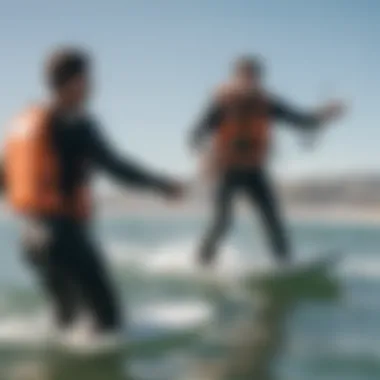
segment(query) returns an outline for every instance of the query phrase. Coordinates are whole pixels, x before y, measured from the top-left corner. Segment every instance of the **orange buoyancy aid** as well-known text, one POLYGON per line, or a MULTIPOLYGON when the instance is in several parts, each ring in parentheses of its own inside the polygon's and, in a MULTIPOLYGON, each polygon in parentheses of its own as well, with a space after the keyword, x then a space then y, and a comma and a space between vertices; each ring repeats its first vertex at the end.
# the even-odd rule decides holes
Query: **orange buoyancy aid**
POLYGON ((246 94, 237 93, 233 92, 223 96, 221 100, 225 113, 215 137, 212 156, 213 155, 214 164, 219 170, 235 168, 247 168, 258 167, 264 163, 269 149, 270 139, 270 120, 268 103, 264 96, 255 99, 253 103, 246 94))
POLYGON ((5 190, 9 203, 16 212, 29 215, 60 216, 71 217, 82 219, 88 217, 90 212, 90 205, 89 192, 87 186, 78 186, 68 200, 60 189, 60 167, 57 155, 54 150, 50 133, 52 118, 52 113, 48 108, 36 106, 29 108, 20 114, 11 122, 9 134, 6 141, 4 158, 5 190))

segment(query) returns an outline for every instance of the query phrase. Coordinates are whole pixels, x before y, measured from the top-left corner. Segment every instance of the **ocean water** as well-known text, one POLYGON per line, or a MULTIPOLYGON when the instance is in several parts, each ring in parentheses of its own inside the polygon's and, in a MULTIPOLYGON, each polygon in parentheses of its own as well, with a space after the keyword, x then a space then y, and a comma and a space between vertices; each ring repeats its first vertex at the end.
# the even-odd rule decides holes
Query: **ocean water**
POLYGON ((23 263, 17 244, 18 228, 13 221, 0 221, 0 380, 22 379, 55 380, 77 379, 200 380, 244 379, 307 380, 321 379, 348 380, 378 380, 380 376, 380 226, 349 223, 292 221, 289 228, 297 260, 307 259, 332 249, 344 252, 342 259, 333 267, 328 279, 340 290, 333 295, 316 297, 303 289, 302 298, 297 289, 291 294, 278 290, 252 289, 248 292, 237 285, 236 274, 260 270, 271 265, 271 258, 266 247, 265 235, 257 222, 239 219, 221 250, 217 270, 218 278, 224 285, 215 290, 206 287, 200 279, 195 262, 195 252, 207 221, 197 217, 157 217, 127 216, 99 221, 96 227, 99 243, 107 259, 125 307, 126 317, 139 322, 153 320, 156 327, 162 323, 180 330, 205 321, 202 333, 189 343, 175 349, 158 351, 153 354, 130 356, 123 354, 89 360, 77 360, 71 357, 51 360, 48 354, 37 355, 21 350, 39 317, 47 313, 47 306, 31 273, 23 263), (11 331, 8 338, 19 341, 18 349, 2 344, 1 331, 11 331))

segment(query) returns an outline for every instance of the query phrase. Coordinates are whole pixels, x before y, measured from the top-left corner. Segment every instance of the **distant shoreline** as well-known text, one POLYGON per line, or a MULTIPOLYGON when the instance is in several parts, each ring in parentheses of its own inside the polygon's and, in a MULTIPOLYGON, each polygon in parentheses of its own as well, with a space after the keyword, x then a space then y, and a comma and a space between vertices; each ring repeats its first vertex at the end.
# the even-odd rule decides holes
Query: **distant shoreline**
MULTIPOLYGON (((305 222, 355 224, 363 224, 380 225, 380 207, 376 208, 335 207, 335 208, 323 206, 325 207, 284 207, 284 213, 287 219, 296 222, 305 222)), ((169 207, 158 206, 152 209, 143 208, 126 208, 128 209, 119 208, 116 210, 102 210, 99 217, 121 218, 130 215, 138 217, 160 218, 164 215, 169 218, 182 217, 208 217, 209 214, 205 208, 169 207)), ((248 212, 240 212, 239 216, 248 217, 248 212)), ((252 212, 249 209, 249 214, 252 212)))
POLYGON ((296 220, 310 222, 329 222, 347 224, 363 224, 380 225, 380 207, 368 209, 360 208, 333 208, 329 207, 314 209, 316 208, 309 207, 308 209, 302 208, 294 209, 290 210, 286 213, 291 219, 296 220))
MULTIPOLYGON (((286 206, 283 208, 285 217, 292 222, 322 223, 347 224, 351 224, 380 225, 380 207, 331 207, 324 206, 320 207, 313 206, 293 207, 286 206)), ((205 207, 191 207, 173 203, 157 203, 148 205, 138 204, 131 207, 131 205, 109 206, 104 204, 99 208, 95 214, 96 219, 121 218, 130 217, 154 219, 165 217, 166 218, 192 218, 203 217, 208 218, 210 214, 209 210, 205 207)), ((0 221, 7 221, 17 219, 6 207, 0 207, 0 221)), ((239 216, 245 218, 251 215, 251 210, 248 210, 244 207, 240 207, 239 216)))

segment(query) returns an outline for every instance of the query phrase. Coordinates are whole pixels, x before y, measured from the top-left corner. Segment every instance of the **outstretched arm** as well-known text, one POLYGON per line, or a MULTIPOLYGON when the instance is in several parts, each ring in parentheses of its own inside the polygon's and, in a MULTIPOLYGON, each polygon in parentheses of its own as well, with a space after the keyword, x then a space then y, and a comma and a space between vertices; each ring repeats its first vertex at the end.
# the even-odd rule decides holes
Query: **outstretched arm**
POLYGON ((290 106, 282 102, 277 101, 273 103, 272 108, 273 117, 278 121, 285 122, 292 125, 306 129, 311 129, 318 126, 323 122, 317 113, 305 112, 298 109, 290 106))
POLYGON ((126 185, 154 189, 166 194, 175 193, 176 189, 176 185, 171 181, 158 175, 154 174, 130 159, 123 158, 114 151, 110 145, 95 127, 91 126, 89 129, 88 147, 92 158, 96 165, 119 181, 126 185))
POLYGON ((321 107, 318 111, 312 112, 305 112, 298 109, 290 106, 282 102, 276 101, 272 105, 272 112, 274 117, 279 121, 283 121, 292 125, 306 129, 312 129, 320 126, 331 121, 336 118, 340 116, 344 112, 344 107, 342 103, 338 102, 332 102, 328 103, 321 107))
POLYGON ((190 147, 195 150, 198 150, 201 146, 204 140, 212 134, 218 127, 222 118, 222 114, 221 107, 215 102, 210 105, 197 123, 195 127, 192 131, 190 137, 190 147))

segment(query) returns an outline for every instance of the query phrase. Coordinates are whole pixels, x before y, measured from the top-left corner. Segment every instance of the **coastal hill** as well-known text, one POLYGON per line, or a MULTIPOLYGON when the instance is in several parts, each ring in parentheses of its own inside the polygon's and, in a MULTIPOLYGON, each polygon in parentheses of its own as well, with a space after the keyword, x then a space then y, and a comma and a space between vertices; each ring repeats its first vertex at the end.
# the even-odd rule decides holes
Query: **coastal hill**
MULTIPOLYGON (((343 175, 326 178, 306 178, 298 180, 278 183, 278 194, 288 215, 295 215, 303 217, 321 217, 325 219, 338 218, 345 220, 350 219, 380 220, 380 174, 343 175)), ((119 187, 107 186, 96 194, 97 201, 97 207, 101 214, 116 215, 122 215, 126 213, 141 214, 154 214, 158 215, 172 213, 197 214, 202 213, 210 207, 210 193, 212 189, 208 186, 198 184, 192 186, 184 199, 179 202, 167 202, 157 195, 139 190, 125 190, 119 187)), ((0 204, 2 216, 9 216, 9 211, 3 200, 0 204)), ((243 211, 245 206, 243 197, 241 203, 243 211)))
MULTIPOLYGON (((380 174, 362 175, 344 175, 326 178, 307 178, 293 181, 278 183, 280 198, 287 209, 291 211, 304 211, 308 210, 318 212, 342 211, 356 213, 378 213, 380 220, 380 174)), ((162 208, 167 209, 168 205, 157 196, 142 192, 118 190, 113 189, 101 196, 101 204, 108 209, 117 211, 128 210, 158 210, 162 208)), ((208 206, 211 189, 206 186, 198 185, 193 187, 187 197, 175 206, 179 210, 192 213, 202 211, 208 206)))
POLYGON ((380 206, 380 174, 376 175, 365 175, 344 175, 331 178, 323 178, 305 179, 290 183, 282 184, 282 195, 287 202, 295 206, 305 205, 316 206, 335 206, 360 207, 376 207, 380 206))

